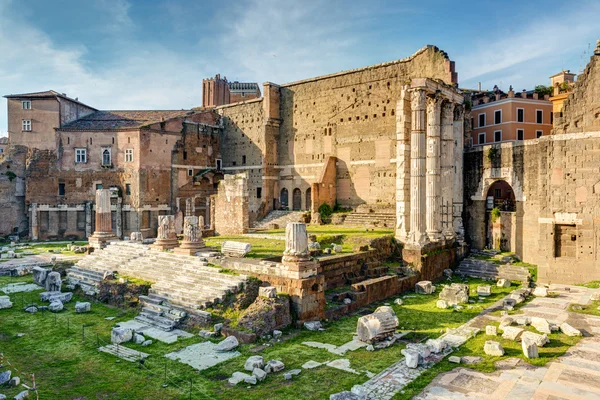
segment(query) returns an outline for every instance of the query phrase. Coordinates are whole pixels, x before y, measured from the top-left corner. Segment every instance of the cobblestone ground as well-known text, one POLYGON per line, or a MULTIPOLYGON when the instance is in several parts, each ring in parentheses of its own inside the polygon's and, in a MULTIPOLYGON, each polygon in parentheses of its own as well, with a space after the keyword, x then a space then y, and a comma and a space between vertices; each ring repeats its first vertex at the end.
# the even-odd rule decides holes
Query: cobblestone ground
POLYGON ((462 368, 458 368, 439 376, 415 398, 419 400, 490 399, 502 399, 519 400, 523 399, 546 400, 571 399, 600 399, 600 318, 567 311, 570 303, 585 304, 589 302, 592 290, 582 287, 559 285, 551 285, 550 291, 560 293, 558 298, 536 298, 521 309, 525 315, 542 317, 554 323, 566 322, 581 330, 586 337, 555 361, 543 367, 534 367, 518 359, 503 360, 501 365, 497 365, 498 371, 488 374, 462 368))

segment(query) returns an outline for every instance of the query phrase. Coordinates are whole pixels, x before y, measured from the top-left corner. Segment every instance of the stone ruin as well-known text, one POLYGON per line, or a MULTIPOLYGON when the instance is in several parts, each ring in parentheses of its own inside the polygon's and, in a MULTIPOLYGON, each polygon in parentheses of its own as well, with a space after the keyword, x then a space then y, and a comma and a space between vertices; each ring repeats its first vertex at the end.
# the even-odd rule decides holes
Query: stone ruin
POLYGON ((178 242, 175 227, 175 219, 173 215, 163 215, 158 217, 158 223, 157 238, 151 247, 161 250, 165 250, 172 249, 178 246, 178 242))
POLYGON ((88 238, 90 247, 100 249, 106 246, 107 243, 118 239, 112 230, 111 196, 111 191, 108 189, 98 189, 96 192, 96 216, 95 218, 96 224, 94 233, 88 238))
MULTIPOLYGON (((63 310, 63 303, 70 302, 74 293, 68 292, 62 292, 62 279, 59 272, 53 271, 49 268, 37 267, 32 268, 34 283, 44 288, 45 292, 40 293, 40 301, 45 302, 50 302, 48 309, 53 312, 57 312, 63 310)), ((31 310, 32 306, 27 308, 31 312, 37 311, 37 306, 35 310, 31 310)))
POLYGON ((282 264, 288 268, 289 276, 298 279, 306 278, 317 274, 318 263, 311 258, 308 246, 308 235, 305 223, 291 222, 286 225, 286 248, 282 260, 282 264))
POLYGON ((251 244, 242 242, 230 241, 226 241, 222 243, 221 252, 224 255, 230 257, 238 257, 242 258, 246 256, 250 252, 252 248, 251 244))
POLYGON ((469 285, 456 283, 452 283, 452 284, 448 286, 444 286, 441 292, 440 291, 439 299, 445 302, 449 306, 456 306, 460 304, 468 303, 469 299, 470 290, 469 285))
POLYGON ((195 253, 206 247, 202 238, 202 227, 204 224, 204 218, 201 216, 185 216, 183 223, 183 240, 180 246, 174 249, 174 252, 178 254, 195 255, 195 253))
POLYGON ((392 308, 388 306, 381 306, 376 309, 374 313, 360 317, 357 324, 357 334, 360 341, 371 344, 385 339, 394 335, 395 331, 399 324, 398 320, 392 308))

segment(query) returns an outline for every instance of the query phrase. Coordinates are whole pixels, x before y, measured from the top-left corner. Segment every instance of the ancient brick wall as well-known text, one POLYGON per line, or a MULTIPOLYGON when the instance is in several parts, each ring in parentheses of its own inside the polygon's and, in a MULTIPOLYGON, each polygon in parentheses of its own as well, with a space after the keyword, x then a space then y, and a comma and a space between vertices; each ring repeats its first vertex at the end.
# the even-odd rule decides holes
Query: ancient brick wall
POLYGON ((3 236, 16 233, 22 233, 27 231, 27 215, 25 209, 25 161, 27 153, 27 149, 22 146, 11 146, 7 147, 3 160, 0 163, 0 236, 3 236))
POLYGON ((248 199, 248 190, 247 177, 243 174, 236 174, 234 175, 225 175, 224 179, 219 182, 219 184, 215 207, 215 232, 220 235, 235 235, 247 233, 249 226, 248 199))

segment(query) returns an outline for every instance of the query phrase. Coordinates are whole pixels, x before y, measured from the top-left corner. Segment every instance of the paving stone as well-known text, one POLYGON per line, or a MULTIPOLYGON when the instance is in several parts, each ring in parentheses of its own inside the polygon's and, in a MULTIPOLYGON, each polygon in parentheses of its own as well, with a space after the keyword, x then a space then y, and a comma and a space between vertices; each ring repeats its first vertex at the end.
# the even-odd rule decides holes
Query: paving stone
POLYGON ((497 327, 492 325, 488 325, 487 327, 486 325, 486 335, 495 336, 497 336, 497 327))
POLYGON ((178 351, 172 352, 165 355, 168 358, 189 365, 194 368, 201 371, 223 362, 232 358, 238 357, 240 353, 236 351, 218 352, 216 349, 217 344, 207 341, 200 343, 194 344, 178 351))
POLYGON ((561 332, 562 332, 568 336, 581 336, 581 332, 570 325, 567 323, 565 322, 561 324, 560 327, 561 332))

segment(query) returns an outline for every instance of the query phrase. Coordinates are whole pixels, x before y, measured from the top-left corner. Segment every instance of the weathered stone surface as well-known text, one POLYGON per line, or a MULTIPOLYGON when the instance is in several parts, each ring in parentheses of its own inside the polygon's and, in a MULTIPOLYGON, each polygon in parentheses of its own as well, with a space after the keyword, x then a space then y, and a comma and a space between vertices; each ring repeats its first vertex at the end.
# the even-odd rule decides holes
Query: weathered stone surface
POLYGON ((495 336, 497 335, 497 327, 492 325, 488 325, 487 327, 486 325, 486 335, 495 336))
POLYGON ((257 297, 251 305, 241 312, 238 322, 239 326, 249 330, 260 337, 268 335, 276 329, 283 329, 291 325, 292 321, 290 306, 290 301, 288 296, 281 296, 274 298, 257 297))
POLYGON ((248 371, 252 371, 257 368, 261 370, 264 366, 264 358, 261 356, 250 356, 246 361, 244 367, 244 369, 248 371))
POLYGON ((436 353, 436 354, 440 353, 447 347, 447 343, 444 340, 440 339, 428 339, 425 343, 425 345, 429 347, 432 353, 436 353))
POLYGON ((3 385, 9 382, 11 378, 12 372, 11 370, 7 370, 7 371, 0 372, 0 385, 3 385))
POLYGON ((137 344, 143 344, 144 340, 145 342, 145 337, 143 335, 136 333, 135 333, 133 337, 133 342, 137 344))
POLYGON ((10 297, 8 296, 0 296, 0 309, 5 309, 12 308, 13 304, 10 300, 10 297))
POLYGON ((448 359, 449 362, 459 364, 461 363, 461 357, 457 356, 450 356, 448 359))
POLYGON ((90 312, 91 310, 91 303, 89 302, 77 302, 75 306, 75 311, 78 313, 83 313, 90 312))
POLYGON ((60 273, 55 271, 53 271, 48 273, 45 283, 45 288, 47 292, 60 292, 62 287, 62 281, 60 273))
POLYGON ((231 378, 229 378, 228 382, 232 385, 236 385, 241 382, 245 382, 246 378, 248 378, 251 376, 247 374, 240 372, 234 372, 231 378))
POLYGON ((484 346, 484 350, 485 354, 492 356, 503 356, 504 354, 504 350, 500 344, 499 342, 493 341, 486 341, 484 346))
POLYGON ((17 394, 14 398, 14 400, 22 400, 30 397, 30 391, 29 393, 28 389, 17 394))
POLYGON ((497 281, 497 285, 498 287, 507 288, 511 286, 511 284, 510 280, 506 279, 500 279, 497 281))
POLYGON ((518 325, 523 326, 529 325, 531 322, 531 318, 528 316, 518 315, 520 316, 516 316, 515 321, 518 325))
POLYGON ((363 400, 360 396, 350 391, 343 391, 345 392, 334 393, 336 394, 331 394, 329 398, 331 400, 363 400))
POLYGON ((521 341, 522 343, 522 349, 524 354, 526 358, 538 358, 538 347, 534 339, 528 336, 523 336, 521 341))
POLYGON ((37 307, 32 305, 33 306, 28 306, 23 310, 29 313, 33 313, 32 314, 37 312, 38 310, 38 308, 37 307))
POLYGON ((57 300, 61 301, 62 303, 66 303, 71 301, 73 294, 74 293, 68 292, 62 293, 58 291, 54 291, 50 292, 44 292, 40 293, 40 300, 43 302, 51 302, 57 300))
POLYGON ((561 332, 562 332, 568 336, 580 336, 582 335, 580 331, 573 327, 569 324, 565 322, 561 324, 560 323, 560 328, 561 332))
POLYGON ((549 323, 546 319, 539 317, 532 317, 531 320, 531 326, 533 326, 537 331, 541 333, 550 334, 551 332, 551 328, 549 323))
POLYGON ((143 348, 144 347, 151 345, 153 342, 153 341, 149 339, 150 340, 145 340, 142 344, 143 348))
POLYGON ((11 387, 15 387, 19 386, 21 382, 20 377, 16 376, 14 377, 12 377, 8 383, 9 386, 11 387))
POLYGON ((117 326, 112 329, 111 334, 111 342, 114 344, 119 344, 131 341, 134 333, 132 329, 119 327, 117 326))
POLYGON ((34 283, 35 283, 40 286, 45 287, 46 285, 45 286, 46 279, 51 270, 50 268, 45 268, 37 266, 32 268, 33 277, 34 283))
POLYGON ((405 357, 406 366, 409 368, 413 368, 413 369, 418 367, 419 363, 420 356, 418 351, 415 350, 405 349, 401 351, 402 353, 405 357))
POLYGON ((285 367, 284 363, 278 360, 272 360, 268 361, 264 368, 264 372, 269 373, 278 372, 284 369, 285 367))
POLYGON ((222 243, 221 251, 224 255, 234 257, 244 257, 253 249, 250 243, 239 242, 233 241, 226 241, 222 243))
POLYGON ((385 306, 377 309, 375 313, 363 316, 358 319, 357 326, 358 339, 366 343, 371 343, 383 340, 384 339, 393 335, 398 325, 398 320, 391 307, 385 307, 385 306))
POLYGON ((279 338, 283 335, 282 331, 278 330, 274 330, 272 334, 274 339, 278 339, 279 338))
POLYGON ((277 296, 277 291, 275 287, 271 286, 267 287, 260 287, 259 290, 259 295, 260 297, 271 298, 276 298, 277 296))
POLYGON ((304 328, 305 328, 310 331, 316 331, 322 329, 322 325, 321 325, 320 321, 308 321, 310 322, 306 322, 303 324, 304 328))
POLYGON ((51 312, 59 312, 63 310, 64 308, 64 306, 62 302, 58 300, 54 300, 56 301, 51 302, 48 308, 51 312))
POLYGON ((257 384, 257 377, 253 376, 249 376, 245 377, 244 382, 250 384, 254 385, 257 384))
POLYGON ((540 286, 537 286, 533 292, 533 295, 537 297, 547 297, 548 295, 548 288, 540 286))
POLYGON ((221 332, 222 327, 223 329, 224 324, 222 323, 217 323, 219 324, 215 324, 213 328, 214 328, 214 332, 218 334, 222 333, 221 332))
POLYGON ((524 330, 520 328, 516 327, 507 326, 502 329, 504 330, 503 331, 502 338, 508 340, 519 341, 524 330))
POLYGON ((448 303, 444 300, 437 300, 436 305, 437 308, 443 309, 447 309, 449 307, 448 303))
POLYGON ((216 345, 218 346, 215 347, 215 351, 220 352, 225 352, 230 351, 238 347, 239 343, 236 337, 234 336, 228 336, 228 337, 216 345))
POLYGON ((421 281, 416 283, 415 288, 415 292, 419 294, 430 294, 434 292, 433 286, 431 281, 421 281))
POLYGON ((551 341, 549 339, 546 334, 537 334, 533 332, 525 331, 521 336, 521 340, 524 340, 524 338, 527 338, 533 341, 538 347, 542 347, 551 341))
POLYGON ((491 286, 487 285, 482 285, 484 286, 478 286, 477 289, 477 295, 480 296, 490 296, 491 294, 491 286))
POLYGON ((456 305, 461 304, 468 303, 469 299, 469 286, 465 284, 452 283, 450 286, 444 286, 439 296, 440 300, 444 300, 450 305, 456 305))
POLYGON ((402 299, 400 298, 398 298, 394 300, 394 304, 398 305, 402 305, 403 303, 402 299))

